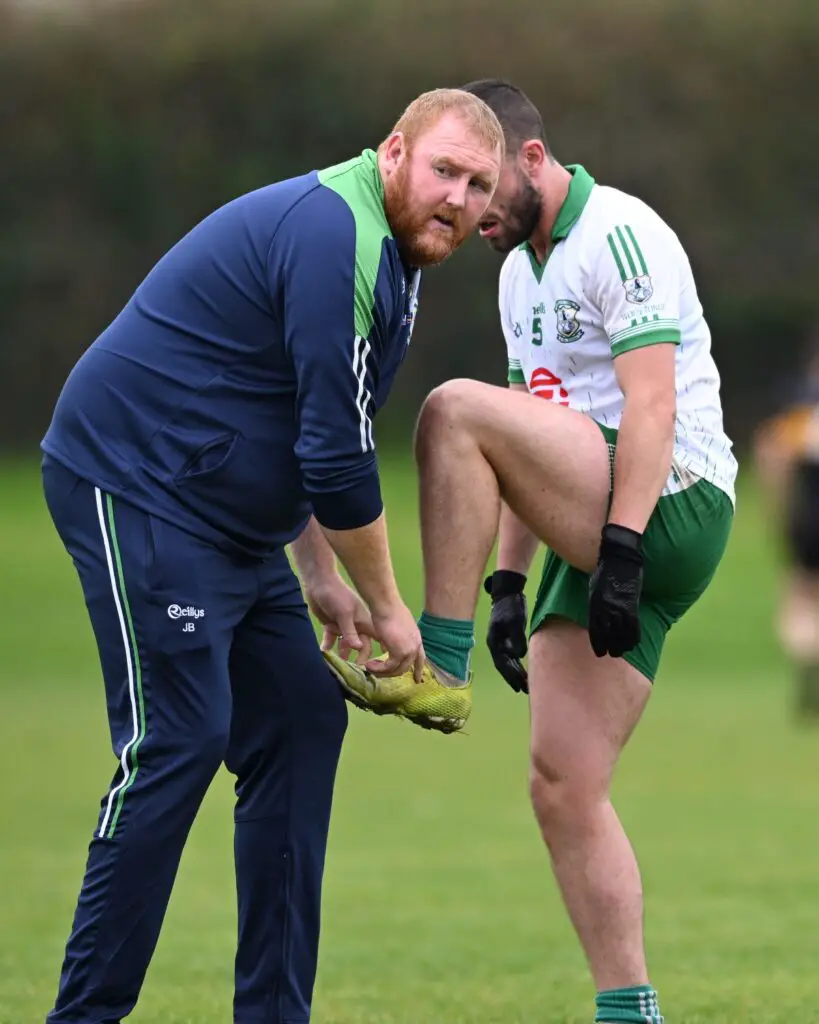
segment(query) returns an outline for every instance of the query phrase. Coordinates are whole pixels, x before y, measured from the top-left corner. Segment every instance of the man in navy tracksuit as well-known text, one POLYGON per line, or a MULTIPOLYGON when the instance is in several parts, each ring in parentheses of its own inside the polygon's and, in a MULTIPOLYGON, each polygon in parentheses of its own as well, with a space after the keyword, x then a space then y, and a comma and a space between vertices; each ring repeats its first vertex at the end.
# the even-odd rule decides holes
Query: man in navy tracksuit
POLYGON ((380 148, 333 168, 274 184, 234 200, 201 222, 157 264, 113 323, 83 355, 67 380, 43 444, 45 494, 55 525, 78 571, 101 659, 116 769, 101 806, 50 1024, 116 1024, 133 1009, 154 950, 186 837, 209 783, 223 761, 236 777, 235 850, 239 913, 234 1012, 236 1024, 300 1024, 309 1020, 318 944, 321 881, 335 772, 346 723, 346 705, 315 640, 302 592, 284 551, 290 542, 308 602, 326 627, 325 637, 368 652, 373 637, 390 653, 384 672, 402 672, 423 657, 418 627, 400 598, 391 569, 372 434, 372 415, 385 399, 408 346, 416 306, 420 267, 441 262, 477 223, 496 183, 502 143, 499 125, 481 101, 455 90, 437 90, 414 101, 380 148), (359 592, 347 588, 336 569, 337 553, 359 592))

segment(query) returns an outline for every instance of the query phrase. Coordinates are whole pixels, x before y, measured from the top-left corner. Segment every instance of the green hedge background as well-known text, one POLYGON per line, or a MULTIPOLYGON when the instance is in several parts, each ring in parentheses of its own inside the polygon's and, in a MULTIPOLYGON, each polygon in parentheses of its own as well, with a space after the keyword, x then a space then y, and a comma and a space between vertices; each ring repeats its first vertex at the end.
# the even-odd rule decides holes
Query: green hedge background
MULTIPOLYGON (((819 117, 819 5, 812 0, 556 0, 536 5, 520 0, 333 2, 329 0, 116 0, 48 6, 0 2, 0 448, 33 450, 47 423, 55 396, 71 364, 118 310, 161 253, 208 211, 245 190, 347 157, 384 137, 404 105, 422 90, 487 75, 507 75, 527 90, 541 108, 557 158, 585 164, 597 179, 639 194, 670 221, 689 251, 714 337, 729 427, 740 445, 771 400, 775 381, 798 365, 808 333, 819 316, 819 117)), ((439 381, 459 374, 503 382, 505 357, 496 314, 497 258, 474 239, 445 266, 426 275, 412 353, 399 380, 386 425, 404 431, 425 393, 439 381)))

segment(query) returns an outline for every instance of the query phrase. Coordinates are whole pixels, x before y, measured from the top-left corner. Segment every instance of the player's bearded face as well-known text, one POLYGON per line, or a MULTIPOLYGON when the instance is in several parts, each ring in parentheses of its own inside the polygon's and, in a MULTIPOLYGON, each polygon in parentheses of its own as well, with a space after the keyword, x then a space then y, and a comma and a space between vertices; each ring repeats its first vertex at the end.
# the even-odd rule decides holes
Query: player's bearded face
POLYGON ((540 193, 517 165, 510 161, 503 168, 499 183, 490 206, 479 225, 480 234, 498 253, 508 253, 531 237, 541 217, 542 211, 542 198, 540 193))
POLYGON ((447 258, 463 241, 471 228, 465 224, 464 211, 452 206, 437 196, 434 190, 425 190, 423 182, 416 180, 422 176, 414 173, 411 151, 385 183, 385 210, 403 259, 411 266, 420 267, 438 264, 447 258))

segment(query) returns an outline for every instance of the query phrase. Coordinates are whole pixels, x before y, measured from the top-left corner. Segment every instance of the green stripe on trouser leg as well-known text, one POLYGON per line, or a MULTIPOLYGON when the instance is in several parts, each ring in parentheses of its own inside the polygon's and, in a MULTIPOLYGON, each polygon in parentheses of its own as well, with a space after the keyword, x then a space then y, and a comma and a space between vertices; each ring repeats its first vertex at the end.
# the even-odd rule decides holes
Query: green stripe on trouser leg
POLYGON ((120 620, 123 627, 123 639, 126 646, 126 658, 130 657, 129 685, 134 721, 134 731, 131 741, 127 744, 122 757, 123 779, 108 796, 108 807, 100 834, 102 838, 113 839, 123 807, 126 793, 134 784, 139 769, 138 752, 146 732, 146 720, 142 679, 142 672, 134 625, 125 585, 121 553, 117 538, 112 496, 106 493, 105 498, 110 549, 109 556, 109 568, 112 574, 112 585, 120 601, 120 620))
POLYGON ((656 992, 649 984, 630 988, 610 990, 599 993, 595 1000, 597 1008, 595 1020, 599 1024, 663 1024, 664 1019, 660 1013, 656 992))

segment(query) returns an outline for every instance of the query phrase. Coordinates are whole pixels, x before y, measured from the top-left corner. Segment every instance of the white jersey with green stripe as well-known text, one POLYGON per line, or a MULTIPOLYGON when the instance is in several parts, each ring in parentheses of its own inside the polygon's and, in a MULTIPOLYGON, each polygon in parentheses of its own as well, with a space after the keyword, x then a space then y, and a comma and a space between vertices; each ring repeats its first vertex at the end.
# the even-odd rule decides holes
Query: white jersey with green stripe
POLYGON ((723 426, 719 374, 711 353, 711 339, 687 255, 673 230, 644 202, 613 188, 598 185, 581 166, 572 166, 572 184, 552 230, 552 248, 545 264, 540 264, 527 242, 510 253, 501 269, 499 292, 500 314, 508 351, 510 382, 525 383, 532 394, 588 414, 604 426, 618 428, 625 403, 615 375, 614 362, 619 354, 651 344, 676 344, 677 422, 672 470, 664 493, 673 493, 704 477, 733 498, 737 464, 723 426))

